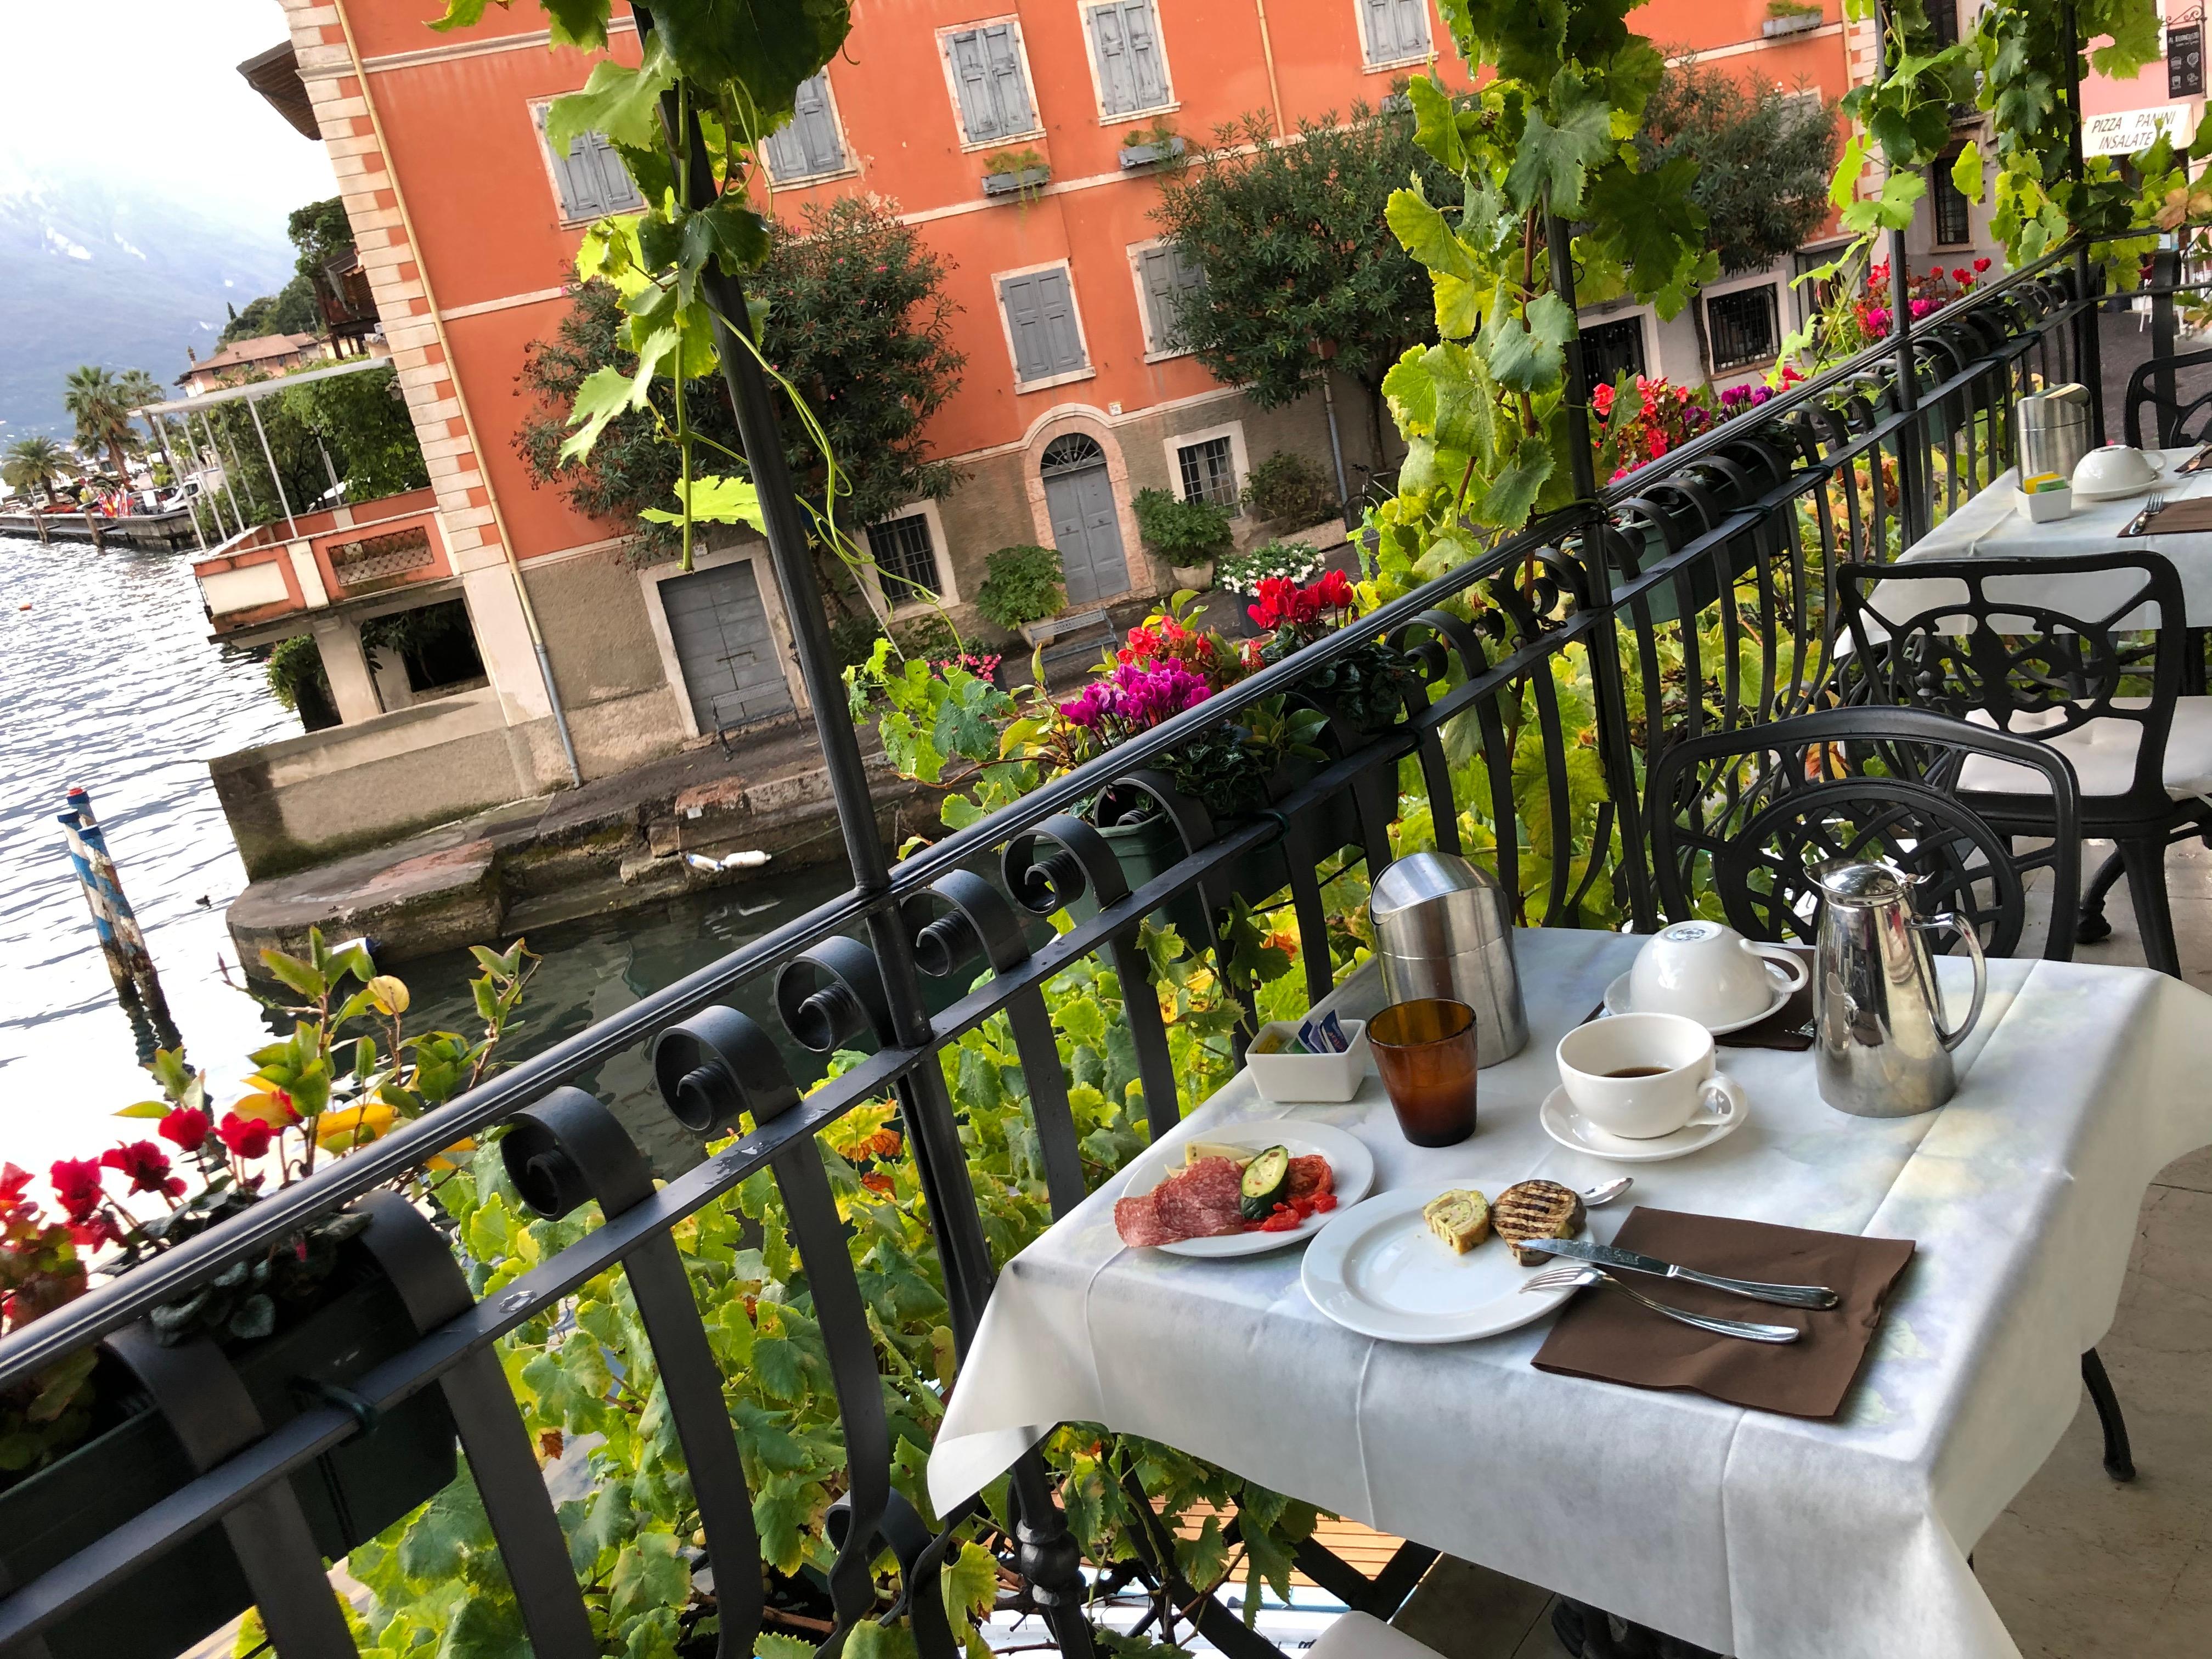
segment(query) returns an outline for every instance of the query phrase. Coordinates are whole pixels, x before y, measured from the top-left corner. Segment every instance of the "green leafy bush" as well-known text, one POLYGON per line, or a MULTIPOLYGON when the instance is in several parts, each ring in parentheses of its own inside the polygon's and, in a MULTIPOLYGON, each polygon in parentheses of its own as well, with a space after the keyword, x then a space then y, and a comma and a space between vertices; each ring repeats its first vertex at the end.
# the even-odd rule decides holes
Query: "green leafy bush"
POLYGON ((1056 549, 1033 544, 1018 544, 998 550, 988 556, 985 579, 976 595, 977 610, 992 623, 1010 632, 1058 614, 1065 604, 1064 573, 1061 557, 1056 549))
POLYGON ((1147 489, 1137 492, 1133 503, 1141 537, 1148 545, 1176 564, 1190 565, 1217 556, 1231 546, 1231 515, 1227 508, 1206 501, 1187 501, 1164 489, 1147 489))
POLYGON ((268 687, 277 702, 289 711, 299 712, 303 690, 311 700, 326 703, 331 700, 331 690, 320 651, 312 635, 299 635, 281 641, 273 649, 265 667, 268 687))
POLYGON ((1287 520, 1302 526, 1325 520, 1340 510, 1336 490, 1319 466, 1304 456, 1279 450, 1252 469, 1243 489, 1243 501, 1260 519, 1287 520))

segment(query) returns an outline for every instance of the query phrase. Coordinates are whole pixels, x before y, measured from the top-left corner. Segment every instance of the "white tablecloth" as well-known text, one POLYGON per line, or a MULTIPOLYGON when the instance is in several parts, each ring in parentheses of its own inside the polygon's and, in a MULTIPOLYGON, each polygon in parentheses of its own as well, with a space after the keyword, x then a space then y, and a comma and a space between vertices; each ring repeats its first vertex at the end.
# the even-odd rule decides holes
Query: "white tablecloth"
MULTIPOLYGON (((1537 1126, 1534 1109, 1557 1080, 1553 1047, 1630 963, 1641 941, 1607 933, 1533 930, 1517 936, 1533 1035, 1523 1054, 1481 1074, 1479 1132, 1458 1149, 1415 1150, 1398 1133, 1376 1078, 1345 1107, 1272 1106, 1240 1075, 1182 1127, 1183 1136, 1238 1119, 1292 1115, 1346 1127, 1374 1151, 1377 1191, 1486 1166, 1586 1186, 1629 1168, 1638 1181, 1631 1199, 1591 1213, 1595 1236, 1608 1239, 1632 1202, 1919 1242, 1842 1416, 1818 1423, 1749 1412, 1689 1394, 1648 1391, 1536 1371, 1529 1364, 1550 1320, 1488 1340, 1431 1348, 1375 1342, 1323 1320, 1300 1290, 1298 1250, 1222 1261, 1123 1249, 1110 1224, 1117 1177, 1007 1266, 953 1394, 928 1470, 940 1506, 977 1490, 1054 1423, 1088 1420, 1168 1443, 1277 1489, 1744 1659, 2010 1659, 2017 1651, 1967 1567, 1966 1553, 2057 1443, 2081 1399, 2078 1362, 2113 1317, 2142 1192, 2160 1166, 2212 1139, 2212 1000, 2148 970, 2027 962, 1993 962, 1988 1010, 1960 1051, 1962 1085, 1943 1110, 1884 1121, 1843 1115, 1818 1098, 1809 1054, 1723 1049, 1752 1102, 1747 1126, 1705 1153, 1676 1162, 1622 1167, 1557 1147, 1537 1126)), ((1334 999, 1353 1014, 1372 1008, 1380 988, 1363 972, 1334 999)), ((1940 963, 1957 1010, 1966 964, 1940 963)))
MULTIPOLYGON (((2125 549, 2158 551, 2173 562, 2181 580, 2188 626, 2212 627, 2212 532, 2157 535, 2121 539, 2118 533, 2146 505, 2147 495, 2110 501, 2076 501, 2072 515, 2038 525, 2016 510, 2016 467, 1964 503, 1899 559, 1902 565, 1918 560, 2077 555, 2125 549)), ((2106 607, 2101 586, 2091 578, 2039 584, 2035 592, 2048 604, 2082 615, 2099 615, 2106 607)), ((2212 472, 2172 477, 2156 487, 2169 502, 2212 494, 2212 472)), ((2195 446, 2160 452, 2166 458, 2168 472, 2197 452, 2195 446)), ((1934 602, 1916 593, 1917 603, 1934 602)))

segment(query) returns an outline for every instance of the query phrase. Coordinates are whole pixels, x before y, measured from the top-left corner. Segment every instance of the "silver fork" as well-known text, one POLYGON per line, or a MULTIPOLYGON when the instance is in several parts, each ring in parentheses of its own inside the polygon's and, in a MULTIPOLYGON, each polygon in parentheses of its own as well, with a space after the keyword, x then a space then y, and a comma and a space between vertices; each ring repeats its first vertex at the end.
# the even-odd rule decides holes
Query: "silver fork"
POLYGON ((1796 1342, 1802 1334, 1794 1327, 1725 1319, 1698 1315, 1651 1299, 1595 1266, 1558 1267, 1536 1274, 1521 1287, 1523 1292, 1585 1287, 1597 1283, 1607 1285, 1656 1312, 1710 1333, 1770 1344, 1796 1342))
POLYGON ((2146 531, 2150 522, 2166 506, 2166 499, 2161 492, 2153 492, 2148 497, 2144 507, 2126 528, 2124 534, 2141 534, 2146 531))

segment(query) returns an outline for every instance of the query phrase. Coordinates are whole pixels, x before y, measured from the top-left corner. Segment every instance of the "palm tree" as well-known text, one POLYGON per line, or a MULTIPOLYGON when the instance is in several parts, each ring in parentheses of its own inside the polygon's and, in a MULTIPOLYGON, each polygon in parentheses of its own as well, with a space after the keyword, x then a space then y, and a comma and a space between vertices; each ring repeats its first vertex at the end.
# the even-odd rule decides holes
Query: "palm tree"
MULTIPOLYGON (((170 394, 146 370, 133 368, 116 378, 116 386, 125 410, 144 408, 165 401, 170 394)), ((178 481, 175 459, 170 454, 164 430, 155 416, 145 416, 168 467, 171 483, 178 481)))
POLYGON ((68 457, 60 445, 50 438, 34 435, 18 439, 0 458, 0 476, 11 489, 21 490, 29 496, 34 490, 40 498, 51 502, 55 481, 66 467, 68 457))
POLYGON ((76 421, 77 440, 81 447, 105 448, 118 482, 128 487, 127 449, 137 441, 128 415, 132 405, 121 384, 106 369, 87 364, 70 372, 65 380, 64 407, 76 421))

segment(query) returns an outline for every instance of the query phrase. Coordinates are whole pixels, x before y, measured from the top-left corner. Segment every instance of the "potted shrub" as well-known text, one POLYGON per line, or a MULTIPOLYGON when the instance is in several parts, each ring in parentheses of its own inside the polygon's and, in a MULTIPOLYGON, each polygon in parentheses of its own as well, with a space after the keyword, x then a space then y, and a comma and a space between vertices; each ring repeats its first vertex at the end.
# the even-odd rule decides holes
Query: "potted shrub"
POLYGON ((1065 605, 1064 568, 1057 549, 1034 544, 1016 544, 994 551, 987 559, 985 579, 976 594, 976 606, 988 621, 1010 633, 1018 633, 1033 649, 1044 642, 1036 626, 1058 616, 1065 605))
POLYGON ((987 161, 982 179, 983 192, 988 198, 1017 194, 1027 200, 1035 200, 1037 189, 1048 180, 1049 173, 1046 161, 1036 149, 1026 148, 1019 151, 995 154, 987 161))
POLYGON ((1124 135, 1118 154, 1119 166, 1127 171, 1179 158, 1186 153, 1186 141, 1163 119, 1148 127, 1133 130, 1124 135))
POLYGON ((1147 489, 1137 492, 1133 503, 1142 539, 1169 563, 1177 589, 1202 590, 1213 583, 1215 560, 1233 545, 1231 514, 1225 507, 1205 500, 1188 501, 1164 489, 1147 489))
MULTIPOLYGON (((406 986, 376 971, 362 946, 331 951, 312 932, 307 957, 264 951, 264 963, 299 995, 292 1035, 257 1052, 250 1093, 220 1115, 179 1050, 158 1053, 151 1067, 163 1094, 119 1115, 153 1122, 155 1139, 122 1141, 94 1158, 58 1160, 49 1174, 57 1214, 47 1214, 23 1170, 0 1164, 0 1287, 7 1328, 16 1328, 73 1299, 94 1276, 118 1276, 250 1207, 262 1194, 441 1104, 481 1076, 528 975, 520 944, 503 957, 479 948, 484 1036, 403 1032, 406 986)), ((19 1587, 126 1522, 194 1478, 193 1464, 125 1357, 134 1352, 176 1347, 179 1364, 233 1370, 269 1429, 282 1425, 326 1389, 342 1390, 418 1340, 399 1291, 385 1276, 369 1238, 432 1224, 408 1201, 382 1193, 313 1223, 178 1302, 158 1308, 127 1337, 77 1354, 0 1395, 0 1581, 19 1587)), ((456 1475, 455 1431, 441 1392, 421 1392, 291 1478, 318 1552, 339 1559, 444 1489, 456 1475)), ((226 1532, 210 1527, 84 1604, 45 1633, 45 1650, 58 1659, 110 1659, 116 1652, 182 1652, 246 1609, 253 1599, 226 1532)))
POLYGON ((1334 485, 1316 464, 1293 452, 1278 451, 1253 468, 1243 486, 1241 498, 1255 518, 1289 529, 1302 529, 1336 517, 1343 507, 1334 485))

